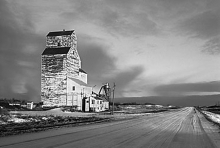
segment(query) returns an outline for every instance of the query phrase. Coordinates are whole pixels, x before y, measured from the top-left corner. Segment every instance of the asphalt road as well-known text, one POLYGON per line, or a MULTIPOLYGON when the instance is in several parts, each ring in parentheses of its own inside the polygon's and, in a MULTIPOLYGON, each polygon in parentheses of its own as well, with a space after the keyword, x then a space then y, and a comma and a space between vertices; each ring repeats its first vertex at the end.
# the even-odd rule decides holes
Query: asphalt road
POLYGON ((183 109, 171 112, 167 112, 144 116, 139 117, 135 119, 121 121, 108 123, 97 124, 68 128, 64 128, 36 133, 13 136, 0 138, 0 147, 11 148, 41 148, 45 147, 53 148, 51 147, 60 148, 133 148, 215 148, 220 147, 220 136, 218 127, 209 122, 198 112, 193 108, 183 108, 183 109))

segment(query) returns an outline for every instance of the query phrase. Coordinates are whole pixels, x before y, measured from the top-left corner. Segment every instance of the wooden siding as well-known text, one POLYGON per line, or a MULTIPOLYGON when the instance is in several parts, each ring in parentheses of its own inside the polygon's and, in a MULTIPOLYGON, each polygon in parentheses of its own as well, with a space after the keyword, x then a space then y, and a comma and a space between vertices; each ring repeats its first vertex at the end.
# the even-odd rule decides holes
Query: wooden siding
POLYGON ((66 84, 67 82, 66 73, 63 67, 63 63, 65 58, 66 58, 66 55, 43 55, 42 58, 42 67, 41 86, 41 96, 42 100, 45 104, 58 105, 60 104, 65 105, 66 103, 66 84))
POLYGON ((67 55, 67 58, 65 60, 64 68, 67 73, 67 76, 70 77, 79 77, 79 70, 81 67, 81 62, 79 56, 77 52, 76 47, 74 47, 70 49, 67 55))
POLYGON ((82 86, 81 88, 80 84, 77 83, 69 78, 67 78, 67 106, 75 106, 77 110, 82 110, 82 101, 83 95, 82 86), (73 87, 75 88, 73 91, 73 87))
POLYGON ((76 38, 75 34, 71 35, 57 36, 47 36, 46 42, 46 46, 49 47, 70 47, 74 46, 75 43, 76 45, 76 38))

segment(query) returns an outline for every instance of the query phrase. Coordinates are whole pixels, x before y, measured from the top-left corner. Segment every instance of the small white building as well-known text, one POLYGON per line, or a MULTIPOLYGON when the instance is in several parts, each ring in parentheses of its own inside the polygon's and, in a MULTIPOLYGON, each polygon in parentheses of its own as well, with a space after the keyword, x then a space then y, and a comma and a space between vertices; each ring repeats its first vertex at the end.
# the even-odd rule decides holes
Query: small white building
POLYGON ((67 83, 67 99, 66 103, 67 105, 65 106, 72 106, 76 107, 77 110, 83 110, 83 98, 88 97, 91 95, 92 91, 92 87, 90 87, 84 82, 78 79, 72 78, 68 78, 67 83))
POLYGON ((28 102, 26 107, 29 109, 33 109, 34 105, 34 103, 32 102, 28 102))
POLYGON ((105 111, 109 109, 109 103, 105 98, 96 96, 91 96, 84 99, 84 107, 85 105, 84 111, 88 111, 97 112, 105 111))

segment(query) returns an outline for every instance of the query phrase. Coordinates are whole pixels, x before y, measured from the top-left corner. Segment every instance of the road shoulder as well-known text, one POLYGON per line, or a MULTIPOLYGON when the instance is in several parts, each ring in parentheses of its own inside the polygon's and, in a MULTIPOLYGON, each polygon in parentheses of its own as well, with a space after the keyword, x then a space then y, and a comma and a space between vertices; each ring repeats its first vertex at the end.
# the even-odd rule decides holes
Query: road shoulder
POLYGON ((213 123, 209 122, 199 111, 196 111, 199 118, 201 122, 201 124, 203 128, 209 137, 212 142, 214 143, 217 148, 220 148, 220 131, 218 126, 213 123))

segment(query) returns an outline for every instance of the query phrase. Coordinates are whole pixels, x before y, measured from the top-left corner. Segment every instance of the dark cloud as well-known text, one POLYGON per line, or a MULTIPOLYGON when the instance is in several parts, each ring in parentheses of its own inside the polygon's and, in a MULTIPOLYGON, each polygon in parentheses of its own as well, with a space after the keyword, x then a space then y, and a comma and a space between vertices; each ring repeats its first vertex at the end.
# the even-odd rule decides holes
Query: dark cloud
POLYGON ((198 92, 196 93, 203 92, 214 92, 212 93, 220 92, 220 82, 218 81, 214 81, 216 82, 212 82, 194 83, 189 83, 175 84, 163 85, 155 87, 154 92, 155 90, 155 93, 161 96, 173 96, 186 95, 187 93, 191 93, 198 92))
POLYGON ((34 28, 32 23, 29 19, 28 16, 23 18, 18 15, 15 16, 11 11, 11 7, 9 5, 6 1, 0 1, 0 33, 1 31, 0 38, 0 67, 1 71, 0 76, 0 87, 1 85, 0 96, 2 98, 11 98, 13 97, 19 99, 29 99, 35 101, 40 101, 40 57, 41 53, 44 48, 45 41, 44 37, 39 36, 34 33, 34 28))
POLYGON ((136 80, 134 79, 138 77, 136 76, 139 76, 144 70, 144 68, 140 66, 135 66, 131 67, 127 70, 122 72, 116 76, 113 80, 116 82, 118 80, 121 82, 117 85, 124 87, 130 83, 131 81, 136 80))
POLYGON ((202 106, 213 105, 217 103, 219 103, 220 94, 216 95, 207 95, 199 96, 201 95, 183 96, 158 96, 140 97, 135 97, 117 98, 114 100, 117 102, 121 102, 125 103, 130 102, 143 103, 141 104, 148 103, 158 104, 167 105, 185 106, 202 106))
POLYGON ((123 96, 123 93, 126 92, 125 88, 134 80, 144 71, 144 68, 140 66, 133 66, 135 67, 130 67, 130 68, 124 71, 119 72, 119 73, 114 76, 110 78, 106 79, 106 81, 111 83, 113 84, 115 82, 117 86, 117 96, 123 96))
POLYGON ((107 51, 110 50, 110 47, 109 47, 103 43, 103 40, 91 37, 86 35, 80 34, 76 36, 78 36, 78 44, 77 46, 79 54, 81 58, 82 64, 82 69, 84 69, 88 74, 88 80, 89 82, 100 81, 106 74, 110 73, 116 69, 115 62, 116 59, 115 58, 108 55, 107 51))
POLYGON ((112 57, 108 54, 108 50, 112 50, 109 46, 105 45, 103 40, 92 37, 85 35, 79 34, 78 37, 78 50, 81 58, 82 64, 82 69, 84 69, 88 74, 88 82, 91 86, 96 85, 99 87, 103 84, 107 82, 111 84, 112 86, 115 82, 117 86, 117 96, 121 96, 124 91, 125 87, 129 85, 130 81, 131 82, 138 76, 142 73, 144 69, 143 68, 138 66, 136 67, 131 67, 128 69, 123 71, 119 71, 116 66, 115 63, 117 59, 113 57, 112 57))

